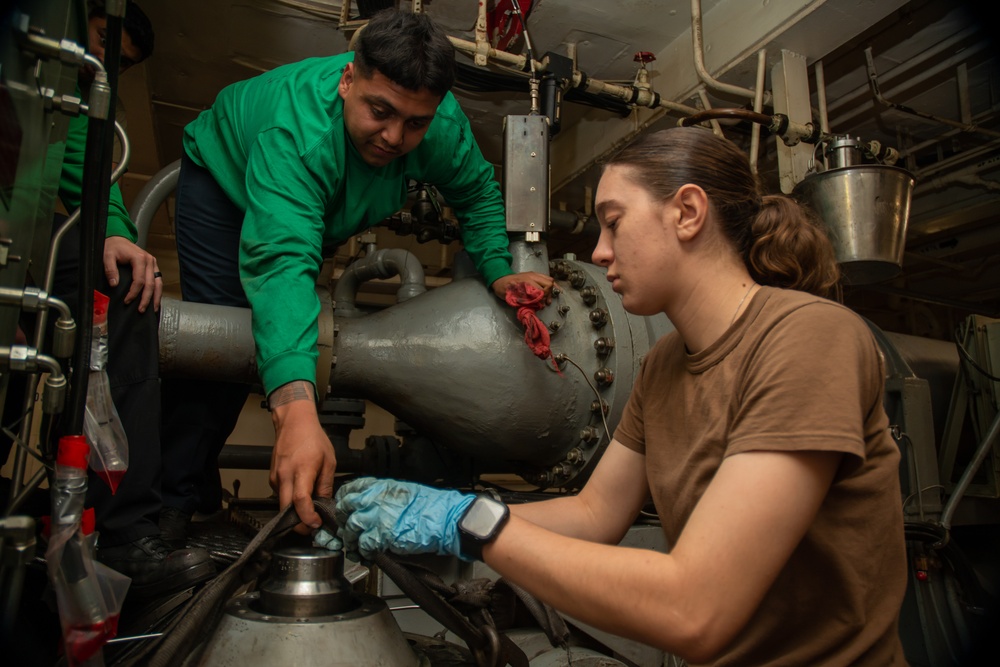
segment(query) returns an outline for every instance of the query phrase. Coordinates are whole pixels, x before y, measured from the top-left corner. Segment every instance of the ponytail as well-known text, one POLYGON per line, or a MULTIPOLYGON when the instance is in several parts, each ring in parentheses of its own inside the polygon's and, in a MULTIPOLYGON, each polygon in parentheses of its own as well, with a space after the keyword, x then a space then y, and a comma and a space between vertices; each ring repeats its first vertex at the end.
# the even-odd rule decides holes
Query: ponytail
POLYGON ((840 274, 832 243, 807 210, 791 199, 780 195, 769 195, 762 198, 762 205, 751 226, 751 240, 745 259, 752 277, 761 284, 802 291, 829 298, 835 296, 840 274))

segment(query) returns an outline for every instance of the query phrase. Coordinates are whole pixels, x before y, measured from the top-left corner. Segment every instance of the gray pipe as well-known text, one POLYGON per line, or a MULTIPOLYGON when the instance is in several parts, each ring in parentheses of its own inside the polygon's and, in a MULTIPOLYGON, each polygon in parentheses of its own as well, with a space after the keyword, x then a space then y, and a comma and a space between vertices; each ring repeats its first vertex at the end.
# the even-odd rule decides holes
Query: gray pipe
POLYGON ((983 440, 977 449, 973 458, 970 462, 948 500, 941 517, 941 526, 946 530, 950 530, 952 518, 960 501, 964 496, 975 475, 991 450, 993 443, 1000 432, 1000 412, 998 412, 990 426, 983 440))
POLYGON ((401 277, 402 284, 397 292, 397 301, 401 303, 426 292, 423 267, 418 259, 411 253, 402 249, 382 249, 348 266, 338 280, 334 291, 335 317, 359 317, 362 313, 356 308, 356 297, 360 285, 369 280, 377 278, 386 279, 397 275, 401 277))
POLYGON ((139 247, 146 249, 149 230, 154 216, 164 201, 176 189, 182 160, 178 159, 165 167, 158 172, 147 182, 134 199, 130 216, 137 229, 139 247))
POLYGON ((163 298, 161 302, 159 333, 159 358, 161 375, 165 377, 210 378, 223 381, 251 383, 257 379, 255 347, 252 331, 250 309, 196 303, 163 298))

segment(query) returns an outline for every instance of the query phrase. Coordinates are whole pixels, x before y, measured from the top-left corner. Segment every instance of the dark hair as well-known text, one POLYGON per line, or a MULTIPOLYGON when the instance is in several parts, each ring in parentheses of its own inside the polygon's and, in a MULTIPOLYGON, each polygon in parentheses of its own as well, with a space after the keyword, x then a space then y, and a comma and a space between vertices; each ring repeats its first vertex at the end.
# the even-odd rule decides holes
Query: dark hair
POLYGON ((618 165, 636 168, 630 178, 660 201, 667 201, 684 184, 696 184, 705 191, 725 237, 742 258, 754 280, 762 284, 799 290, 826 297, 834 295, 840 275, 832 243, 808 211, 791 199, 782 195, 763 195, 758 180, 749 168, 747 157, 735 144, 704 129, 693 127, 678 127, 645 135, 627 146, 607 161, 604 166, 618 165))
MULTIPOLYGON (((132 42, 140 52, 140 57, 136 64, 145 60, 152 55, 155 39, 155 35, 151 21, 141 8, 134 2, 129 0, 126 5, 125 15, 122 24, 123 30, 127 32, 132 42)), ((106 11, 103 5, 97 5, 91 9, 88 18, 106 18, 106 11)))
POLYGON ((376 14, 360 32, 356 48, 354 61, 359 74, 367 79, 373 77, 375 69, 395 83, 409 90, 418 91, 424 88, 442 97, 450 90, 454 82, 454 64, 455 52, 445 32, 426 15, 397 10, 385 10, 376 14))

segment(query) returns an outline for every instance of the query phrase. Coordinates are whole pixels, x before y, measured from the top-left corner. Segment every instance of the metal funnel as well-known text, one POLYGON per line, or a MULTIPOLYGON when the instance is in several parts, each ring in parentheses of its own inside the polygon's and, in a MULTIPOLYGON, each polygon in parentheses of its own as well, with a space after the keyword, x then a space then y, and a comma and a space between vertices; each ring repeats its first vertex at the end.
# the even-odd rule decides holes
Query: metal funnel
POLYGON ((832 169, 809 176, 796 186, 794 193, 799 200, 813 208, 825 226, 833 243, 846 282, 850 284, 866 284, 884 281, 896 276, 901 271, 914 178, 907 170, 885 165, 852 165, 832 169))

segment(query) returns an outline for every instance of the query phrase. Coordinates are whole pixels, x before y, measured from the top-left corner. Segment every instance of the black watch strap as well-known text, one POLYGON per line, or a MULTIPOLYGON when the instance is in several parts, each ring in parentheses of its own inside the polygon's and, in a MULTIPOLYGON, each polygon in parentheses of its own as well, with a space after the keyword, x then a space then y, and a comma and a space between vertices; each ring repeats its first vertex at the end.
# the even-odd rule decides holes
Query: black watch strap
POLYGON ((462 555, 468 558, 482 560, 482 552, 485 545, 494 540, 509 518, 509 509, 504 503, 489 496, 481 494, 472 503, 463 514, 458 523, 459 544, 462 555))

